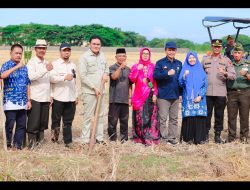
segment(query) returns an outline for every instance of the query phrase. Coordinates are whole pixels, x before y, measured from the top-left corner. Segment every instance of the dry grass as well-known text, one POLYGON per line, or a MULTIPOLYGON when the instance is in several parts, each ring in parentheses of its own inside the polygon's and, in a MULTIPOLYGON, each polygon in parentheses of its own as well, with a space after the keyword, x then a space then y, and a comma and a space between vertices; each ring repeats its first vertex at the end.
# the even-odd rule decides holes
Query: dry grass
MULTIPOLYGON (((73 124, 73 133, 74 149, 65 148, 62 139, 62 134, 61 132, 59 144, 50 142, 50 132, 48 129, 45 133, 46 140, 44 144, 36 149, 31 151, 25 149, 21 151, 3 151, 2 130, 0 134, 0 181, 104 181, 196 181, 230 181, 234 180, 241 181, 246 181, 250 180, 250 145, 241 144, 237 141, 234 143, 219 145, 213 143, 213 129, 211 132, 210 143, 205 145, 194 145, 180 144, 174 147, 163 142, 156 146, 146 147, 140 144, 135 144, 130 140, 122 145, 120 142, 109 142, 107 132, 107 118, 108 106, 106 106, 105 113, 106 124, 104 133, 108 145, 95 145, 92 154, 88 155, 88 146, 82 146, 81 141, 82 115, 83 106, 81 101, 78 106, 73 124)), ((128 64, 130 65, 138 60, 138 53, 128 53, 128 64)), ((9 59, 8 51, 0 51, 0 64, 9 59)), ((58 51, 48 51, 46 58, 49 60, 55 60, 58 55, 58 51)), ((114 63, 114 52, 107 52, 106 54, 109 64, 114 63)), ((79 55, 83 52, 72 52, 72 58, 75 63, 78 63, 79 55)), ((165 55, 162 53, 154 53, 152 59, 154 62, 165 55)), ((226 139, 227 131, 227 114, 225 109, 225 129, 222 135, 226 139)), ((129 135, 131 138, 131 111, 130 109, 129 128, 129 135)), ((177 58, 183 61, 185 54, 177 54, 177 58)), ((179 112, 179 126, 181 122, 181 116, 179 112)), ((108 94, 108 88, 106 90, 108 94)), ((0 118, 2 124, 2 118, 0 118)))

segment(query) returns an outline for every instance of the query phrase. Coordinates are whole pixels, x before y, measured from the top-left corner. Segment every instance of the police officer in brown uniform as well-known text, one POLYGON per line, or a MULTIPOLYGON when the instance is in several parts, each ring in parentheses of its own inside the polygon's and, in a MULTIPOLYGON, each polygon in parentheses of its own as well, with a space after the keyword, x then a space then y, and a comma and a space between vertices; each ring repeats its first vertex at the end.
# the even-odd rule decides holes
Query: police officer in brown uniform
POLYGON ((228 100, 227 104, 228 114, 228 126, 229 130, 228 137, 228 142, 234 141, 236 137, 237 121, 237 116, 239 111, 240 123, 240 139, 242 143, 248 143, 247 138, 248 140, 249 126, 249 119, 250 97, 250 63, 246 60, 242 59, 244 55, 244 51, 243 46, 239 43, 237 43, 233 50, 233 56, 234 58, 232 62, 236 72, 236 76, 237 76, 236 80, 232 80, 227 82, 227 88, 228 86, 227 92, 228 100))
POLYGON ((211 121, 213 109, 214 107, 214 115, 215 121, 214 126, 215 138, 214 136, 215 143, 223 143, 220 136, 223 129, 224 110, 226 105, 226 94, 227 96, 226 81, 229 80, 236 80, 236 74, 234 68, 230 59, 225 56, 221 55, 222 45, 222 40, 218 39, 213 39, 211 42, 212 55, 204 56, 201 62, 207 75, 208 82, 208 86, 206 96, 208 113, 207 120, 207 133, 206 137, 207 143, 209 138, 208 134, 211 127, 211 121))

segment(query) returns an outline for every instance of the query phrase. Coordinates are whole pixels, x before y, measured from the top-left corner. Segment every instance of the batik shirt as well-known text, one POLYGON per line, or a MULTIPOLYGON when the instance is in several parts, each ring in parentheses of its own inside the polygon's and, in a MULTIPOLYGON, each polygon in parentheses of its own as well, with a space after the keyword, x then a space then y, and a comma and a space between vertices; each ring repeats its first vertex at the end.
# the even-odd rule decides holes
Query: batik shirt
MULTIPOLYGON (((30 81, 28 77, 28 71, 26 66, 24 66, 20 68, 11 73, 8 77, 4 79, 4 93, 3 102, 4 110, 14 110, 27 109, 27 87, 30 83, 30 81)), ((11 60, 10 60, 3 64, 0 72, 1 74, 17 65, 16 64, 15 62, 11 60)))

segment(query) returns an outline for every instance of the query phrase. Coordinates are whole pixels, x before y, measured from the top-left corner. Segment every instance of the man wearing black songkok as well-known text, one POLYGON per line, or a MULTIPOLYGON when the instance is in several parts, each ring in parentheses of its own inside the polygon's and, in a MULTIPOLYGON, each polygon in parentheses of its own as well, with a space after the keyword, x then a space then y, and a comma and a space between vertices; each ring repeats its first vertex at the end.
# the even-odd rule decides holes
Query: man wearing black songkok
POLYGON ((109 102, 108 125, 108 130, 109 138, 112 142, 117 140, 117 124, 119 118, 120 126, 120 139, 122 143, 128 140, 128 128, 129 110, 129 106, 131 103, 131 84, 128 78, 129 72, 130 74, 130 68, 126 66, 126 50, 123 48, 120 48, 116 49, 116 55, 115 57, 117 62, 111 66, 110 67, 110 79, 109 98, 109 102))

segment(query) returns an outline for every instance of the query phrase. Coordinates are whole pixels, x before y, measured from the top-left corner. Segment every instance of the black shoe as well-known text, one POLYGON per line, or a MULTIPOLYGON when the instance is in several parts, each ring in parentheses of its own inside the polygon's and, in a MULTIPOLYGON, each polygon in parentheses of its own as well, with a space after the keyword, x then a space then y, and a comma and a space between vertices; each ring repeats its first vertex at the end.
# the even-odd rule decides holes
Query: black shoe
POLYGON ((235 139, 229 138, 224 142, 227 143, 231 143, 235 141, 235 139))
POLYGON ((11 150, 12 149, 12 145, 7 145, 7 150, 11 150))
POLYGON ((242 144, 249 144, 247 138, 246 137, 242 137, 240 141, 241 141, 242 144))
POLYGON ((100 141, 96 139, 96 143, 99 144, 105 145, 107 144, 103 141, 100 141))
POLYGON ((218 135, 216 134, 214 139, 216 144, 223 144, 225 142, 221 139, 220 135, 218 135))

